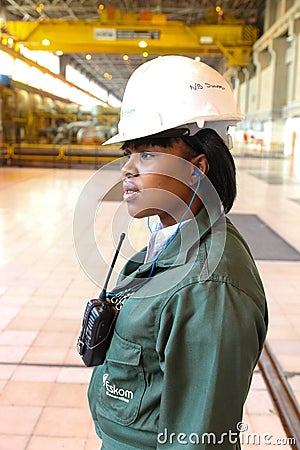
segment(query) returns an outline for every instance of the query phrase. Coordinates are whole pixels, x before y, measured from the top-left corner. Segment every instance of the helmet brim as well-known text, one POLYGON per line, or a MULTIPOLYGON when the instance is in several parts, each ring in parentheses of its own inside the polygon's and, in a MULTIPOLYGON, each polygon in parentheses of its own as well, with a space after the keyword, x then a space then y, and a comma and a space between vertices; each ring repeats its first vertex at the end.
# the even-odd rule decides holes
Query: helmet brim
MULTIPOLYGON (((101 145, 110 145, 140 138, 145 137, 145 138, 150 136, 154 138, 173 138, 190 135, 191 128, 190 127, 191 123, 187 123, 179 126, 170 128, 156 133, 149 133, 147 136, 143 133, 134 133, 134 135, 128 135, 126 136, 119 133, 113 136, 103 143, 101 145)), ((216 129, 219 135, 220 134, 219 127, 216 127, 216 124, 220 123, 226 123, 226 128, 229 126, 236 126, 237 123, 242 121, 244 117, 241 113, 237 113, 233 119, 231 115, 231 120, 221 119, 221 121, 218 117, 216 121, 208 120, 206 121, 197 119, 197 122, 192 122, 192 124, 196 125, 196 130, 191 134, 193 134, 203 128, 210 128, 209 123, 212 122, 212 129, 216 129)), ((223 139, 224 137, 221 135, 223 139)))

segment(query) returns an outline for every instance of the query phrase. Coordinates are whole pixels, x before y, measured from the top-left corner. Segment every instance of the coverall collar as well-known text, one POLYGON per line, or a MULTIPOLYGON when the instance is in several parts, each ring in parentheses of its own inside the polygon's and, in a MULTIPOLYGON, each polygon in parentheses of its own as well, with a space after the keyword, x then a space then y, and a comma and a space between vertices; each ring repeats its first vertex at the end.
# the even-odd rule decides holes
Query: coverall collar
MULTIPOLYGON (((212 227, 220 218, 223 214, 221 210, 214 210, 213 213, 208 214, 206 209, 203 207, 194 219, 190 220, 180 231, 175 237, 172 243, 161 253, 156 262, 156 268, 165 268, 183 265, 187 262, 189 250, 204 237, 208 233, 209 233, 212 227)), ((141 251, 134 255, 130 261, 126 266, 123 275, 133 277, 140 276, 144 273, 148 272, 151 268, 153 261, 143 262, 145 258, 147 247, 144 247, 141 251)))

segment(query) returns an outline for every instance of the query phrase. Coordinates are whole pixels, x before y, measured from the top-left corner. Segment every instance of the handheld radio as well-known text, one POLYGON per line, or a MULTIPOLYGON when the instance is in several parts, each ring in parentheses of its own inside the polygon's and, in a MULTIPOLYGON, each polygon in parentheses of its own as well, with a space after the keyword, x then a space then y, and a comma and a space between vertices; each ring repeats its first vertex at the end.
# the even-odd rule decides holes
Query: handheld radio
POLYGON ((114 329, 115 322, 117 318, 119 310, 106 296, 107 287, 121 247, 125 237, 125 233, 122 233, 107 276, 102 290, 98 299, 93 299, 89 300, 84 313, 82 327, 77 344, 77 350, 81 357, 85 365, 89 367, 99 365, 103 363, 105 359, 106 353, 111 341, 114 329))

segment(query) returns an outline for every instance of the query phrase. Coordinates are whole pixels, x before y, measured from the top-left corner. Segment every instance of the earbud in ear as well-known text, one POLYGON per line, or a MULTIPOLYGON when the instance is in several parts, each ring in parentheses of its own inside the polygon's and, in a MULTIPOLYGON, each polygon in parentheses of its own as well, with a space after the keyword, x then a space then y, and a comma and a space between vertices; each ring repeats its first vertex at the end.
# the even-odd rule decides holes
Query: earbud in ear
POLYGON ((193 174, 197 176, 199 179, 200 175, 199 171, 195 168, 193 174))
POLYGON ((199 188, 201 180, 201 175, 198 169, 196 168, 194 168, 191 178, 189 182, 190 187, 191 186, 195 186, 196 183, 199 188), (197 181, 195 180, 195 176, 197 177, 197 181))

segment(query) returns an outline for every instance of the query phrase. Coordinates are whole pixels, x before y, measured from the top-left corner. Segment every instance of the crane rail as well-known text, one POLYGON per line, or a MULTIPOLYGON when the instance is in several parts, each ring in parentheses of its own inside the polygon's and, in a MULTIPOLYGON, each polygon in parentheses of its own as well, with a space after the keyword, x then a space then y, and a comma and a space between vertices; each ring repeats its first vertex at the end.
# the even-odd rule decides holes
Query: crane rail
POLYGON ((266 342, 260 359, 258 365, 271 396, 286 434, 290 441, 290 445, 293 450, 300 450, 300 412, 299 405, 289 384, 282 368, 279 363, 268 342, 266 342))

